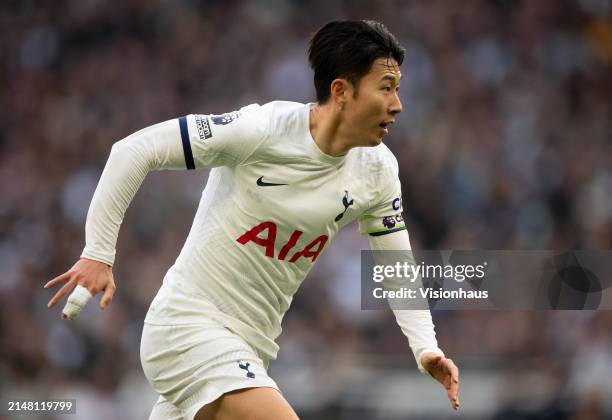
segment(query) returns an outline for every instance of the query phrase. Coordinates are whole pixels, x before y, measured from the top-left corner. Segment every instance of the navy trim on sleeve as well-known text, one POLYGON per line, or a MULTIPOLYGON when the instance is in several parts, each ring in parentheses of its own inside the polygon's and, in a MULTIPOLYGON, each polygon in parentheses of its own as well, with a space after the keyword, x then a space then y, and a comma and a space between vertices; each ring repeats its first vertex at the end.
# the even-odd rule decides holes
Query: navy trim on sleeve
POLYGON ((369 233, 370 236, 380 236, 396 232, 401 231, 406 229, 406 226, 402 226, 404 227, 401 227, 385 231, 369 233))
POLYGON ((195 166, 191 147, 188 133, 187 120, 185 116, 179 118, 179 122, 181 137, 186 164, 186 167, 188 170, 195 169, 195 166))

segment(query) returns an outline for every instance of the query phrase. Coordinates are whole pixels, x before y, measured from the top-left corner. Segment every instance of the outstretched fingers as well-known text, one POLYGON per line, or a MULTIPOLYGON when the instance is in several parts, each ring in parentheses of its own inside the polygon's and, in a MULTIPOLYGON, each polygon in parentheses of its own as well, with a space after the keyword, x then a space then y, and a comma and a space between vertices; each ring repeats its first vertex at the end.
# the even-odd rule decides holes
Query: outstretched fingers
POLYGON ((44 286, 44 288, 48 288, 54 286, 59 283, 63 281, 66 281, 70 279, 70 275, 69 272, 66 272, 62 274, 47 282, 44 286))
POLYGON ((58 304, 61 300, 67 296, 66 302, 61 314, 62 318, 67 319, 75 319, 86 305, 98 291, 103 290, 104 292, 100 305, 101 309, 105 309, 111 302, 115 289, 115 285, 110 265, 81 257, 73 266, 70 270, 46 283, 43 287, 47 288, 58 285, 62 286, 49 301, 47 306, 51 308, 58 304))
POLYGON ((63 297, 74 289, 76 285, 76 280, 71 280, 58 290, 58 291, 52 298, 48 303, 48 308, 50 308, 57 304, 63 297))

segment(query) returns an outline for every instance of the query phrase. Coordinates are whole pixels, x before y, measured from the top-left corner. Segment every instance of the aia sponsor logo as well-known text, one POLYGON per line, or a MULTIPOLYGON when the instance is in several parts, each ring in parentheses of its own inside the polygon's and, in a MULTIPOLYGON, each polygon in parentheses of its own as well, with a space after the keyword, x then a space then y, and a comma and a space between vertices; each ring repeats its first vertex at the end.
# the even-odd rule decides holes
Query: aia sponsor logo
POLYGON ((277 255, 275 255, 275 248, 277 237, 277 225, 271 221, 265 221, 254 227, 237 238, 236 241, 243 245, 248 245, 250 242, 263 248, 266 256, 272 258, 276 258, 282 261, 288 260, 289 263, 295 263, 301 258, 311 259, 313 264, 323 249, 328 239, 328 235, 320 235, 305 246, 299 250, 295 248, 299 239, 303 236, 303 231, 295 230, 284 244, 277 255))

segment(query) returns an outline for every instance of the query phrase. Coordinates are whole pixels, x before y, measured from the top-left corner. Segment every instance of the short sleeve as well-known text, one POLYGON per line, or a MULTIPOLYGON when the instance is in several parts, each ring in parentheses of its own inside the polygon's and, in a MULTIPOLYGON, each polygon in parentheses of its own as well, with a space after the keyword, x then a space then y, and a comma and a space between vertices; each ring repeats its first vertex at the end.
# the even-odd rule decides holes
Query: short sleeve
POLYGON ((377 178, 374 188, 378 190, 377 198, 372 202, 370 207, 364 213, 359 220, 359 224, 360 234, 364 235, 377 236, 388 234, 406 229, 402 212, 403 210, 401 191, 401 186, 398 175, 397 162, 393 156, 393 160, 388 162, 382 175, 377 178))
POLYGON ((178 118, 186 165, 188 169, 203 168, 209 168, 221 166, 237 166, 247 161, 254 153, 265 138, 267 127, 267 120, 263 114, 262 109, 259 105, 253 104, 235 111, 219 115, 211 115, 193 114, 178 118))

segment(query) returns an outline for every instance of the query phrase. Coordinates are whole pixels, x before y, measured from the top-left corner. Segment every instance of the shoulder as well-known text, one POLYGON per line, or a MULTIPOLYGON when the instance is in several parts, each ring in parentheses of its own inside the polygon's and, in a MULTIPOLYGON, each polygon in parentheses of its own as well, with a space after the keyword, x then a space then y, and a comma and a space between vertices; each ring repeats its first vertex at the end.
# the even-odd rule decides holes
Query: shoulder
POLYGON ((200 141, 208 143, 220 140, 226 140, 232 138, 238 138, 243 136, 250 137, 260 137, 265 133, 267 125, 263 107, 256 103, 254 103, 233 111, 226 112, 221 114, 192 114, 187 116, 187 120, 190 125, 199 136, 200 141))
POLYGON ((213 126, 233 126, 237 128, 254 129, 267 136, 281 135, 285 135, 289 134, 293 131, 302 129, 304 117, 308 105, 296 102, 282 101, 272 101, 262 105, 255 103, 243 107, 238 110, 218 115, 210 115, 209 117, 213 126))
POLYGON ((274 101, 265 104, 261 107, 267 121, 270 134, 277 135, 287 135, 294 131, 303 129, 305 119, 304 118, 308 108, 308 104, 286 101, 274 101))
POLYGON ((382 143, 373 147, 359 147, 352 149, 347 157, 351 165, 359 168, 360 172, 367 174, 368 178, 372 178, 389 177, 394 178, 398 177, 399 171, 399 167, 397 159, 391 150, 384 144, 382 143))

